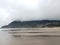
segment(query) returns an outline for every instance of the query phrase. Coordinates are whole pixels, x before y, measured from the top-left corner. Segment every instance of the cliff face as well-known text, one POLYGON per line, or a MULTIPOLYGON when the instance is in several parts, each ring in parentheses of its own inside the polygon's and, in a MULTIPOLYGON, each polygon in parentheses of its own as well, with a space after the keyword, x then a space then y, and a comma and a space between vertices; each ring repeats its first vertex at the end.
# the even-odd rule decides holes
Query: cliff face
POLYGON ((37 27, 55 27, 60 26, 60 20, 35 20, 33 21, 22 21, 24 22, 18 21, 14 21, 7 25, 0 27, 3 28, 21 28, 32 27, 32 28, 37 27))

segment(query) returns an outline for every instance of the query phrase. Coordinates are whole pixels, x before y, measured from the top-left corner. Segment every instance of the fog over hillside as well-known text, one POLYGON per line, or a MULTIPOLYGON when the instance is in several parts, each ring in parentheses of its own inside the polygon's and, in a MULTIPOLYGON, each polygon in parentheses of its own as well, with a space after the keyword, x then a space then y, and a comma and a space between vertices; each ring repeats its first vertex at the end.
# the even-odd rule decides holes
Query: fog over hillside
POLYGON ((60 0, 0 0, 0 26, 2 26, 8 24, 14 20, 28 21, 29 20, 43 20, 47 19, 52 20, 60 20, 60 0))

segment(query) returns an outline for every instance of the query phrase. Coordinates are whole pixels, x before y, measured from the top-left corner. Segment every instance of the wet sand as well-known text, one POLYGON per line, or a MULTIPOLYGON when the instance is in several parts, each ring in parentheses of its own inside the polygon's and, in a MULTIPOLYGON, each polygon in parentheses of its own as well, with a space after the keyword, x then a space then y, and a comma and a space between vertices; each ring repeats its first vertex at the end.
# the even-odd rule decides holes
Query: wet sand
MULTIPOLYGON (((0 31, 0 45, 60 45, 60 32, 57 29, 56 31, 53 31, 51 30, 50 32, 52 32, 52 33, 49 33, 49 31, 46 32, 46 33, 41 33, 41 35, 43 34, 43 36, 40 36, 38 35, 38 36, 17 36, 17 37, 15 37, 10 34, 8 32, 5 32, 5 31, 0 31), (52 34, 57 34, 58 36, 54 36, 52 34), (44 36, 44 34, 46 35, 44 36), (48 32, 48 33, 47 33, 48 32), (57 33, 56 32, 57 32, 57 33), (59 35, 58 34, 59 34, 59 35), (48 35, 48 36, 47 36, 48 35), (52 36, 51 35, 52 35, 52 36)), ((18 31, 19 32, 19 31, 18 31)), ((44 31, 45 32, 45 31, 44 31)), ((27 34, 28 34, 28 33, 27 34)), ((39 33, 40 34, 40 33, 39 33)))

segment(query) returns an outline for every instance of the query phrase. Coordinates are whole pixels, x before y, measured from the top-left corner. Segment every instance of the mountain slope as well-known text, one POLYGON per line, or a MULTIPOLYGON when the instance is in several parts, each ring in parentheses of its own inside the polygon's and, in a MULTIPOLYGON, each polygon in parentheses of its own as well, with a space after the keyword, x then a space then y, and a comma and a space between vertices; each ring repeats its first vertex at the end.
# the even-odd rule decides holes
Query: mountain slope
POLYGON ((26 21, 20 22, 22 21, 15 21, 17 20, 14 21, 7 25, 0 27, 3 28, 26 28, 30 27, 34 28, 37 27, 56 27, 60 26, 60 20, 38 20, 30 21, 26 21))

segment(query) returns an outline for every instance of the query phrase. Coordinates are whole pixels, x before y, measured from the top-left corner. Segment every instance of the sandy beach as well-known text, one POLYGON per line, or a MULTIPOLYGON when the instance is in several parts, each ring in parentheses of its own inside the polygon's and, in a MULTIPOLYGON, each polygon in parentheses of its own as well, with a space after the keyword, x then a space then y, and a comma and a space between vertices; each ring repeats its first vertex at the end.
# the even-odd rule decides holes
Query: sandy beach
POLYGON ((12 29, 14 28, 10 29, 0 29, 0 45, 60 45, 60 28, 58 27, 56 28, 18 28, 12 29))

